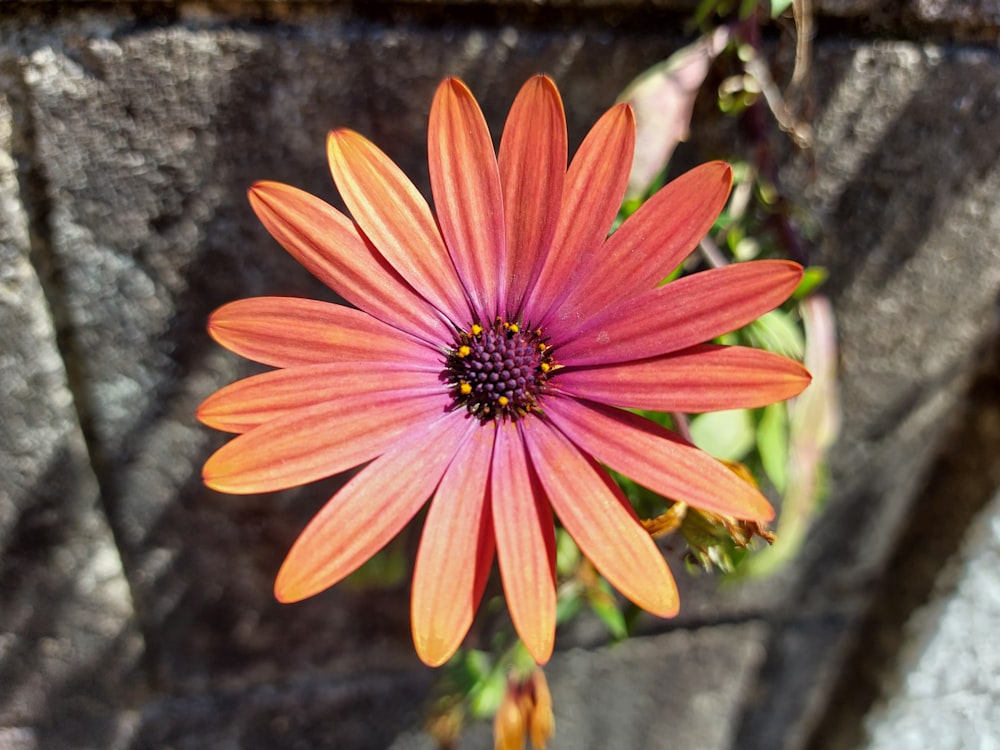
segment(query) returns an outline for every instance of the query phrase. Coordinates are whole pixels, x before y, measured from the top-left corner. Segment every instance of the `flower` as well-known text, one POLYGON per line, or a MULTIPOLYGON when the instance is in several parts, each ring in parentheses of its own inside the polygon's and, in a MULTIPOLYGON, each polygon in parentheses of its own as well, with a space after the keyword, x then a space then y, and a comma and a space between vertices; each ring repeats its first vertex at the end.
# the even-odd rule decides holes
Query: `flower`
POLYGON ((801 267, 785 261, 755 261, 701 272, 658 286, 707 232, 728 198, 732 171, 721 161, 703 165, 672 181, 608 237, 627 183, 634 144, 634 118, 628 105, 616 105, 595 124, 567 169, 567 132, 561 99, 551 79, 538 75, 521 88, 507 119, 497 156, 477 102, 462 81, 448 78, 437 89, 429 121, 429 172, 437 216, 399 168, 369 140, 347 129, 330 132, 327 152, 334 181, 354 221, 314 196, 287 185, 261 181, 249 190, 250 204, 267 229, 295 258, 354 307, 303 299, 267 297, 230 302, 211 315, 208 331, 226 349, 277 369, 230 384, 204 401, 197 416, 210 427, 239 434, 209 458, 202 473, 208 486, 229 493, 262 493, 300 485, 364 465, 317 514, 297 539, 277 575, 274 594, 283 603, 308 598, 335 584, 380 550, 430 500, 413 573, 411 613, 415 650, 430 666, 444 663, 468 633, 495 556, 513 623, 533 658, 541 665, 552 655, 556 617, 554 513, 591 562, 625 596, 653 614, 668 617, 679 611, 677 590, 665 560, 603 464, 672 499, 737 518, 766 522, 774 512, 762 495, 719 462, 631 409, 692 412, 755 407, 791 397, 806 387, 810 376, 797 362, 754 349, 702 343, 748 323, 787 299, 801 277, 801 267))
POLYGON ((494 750, 523 750, 525 740, 530 739, 533 750, 544 750, 555 731, 555 723, 552 706, 552 699, 544 672, 536 667, 528 676, 519 679, 512 675, 508 677, 506 688, 494 718, 494 750))

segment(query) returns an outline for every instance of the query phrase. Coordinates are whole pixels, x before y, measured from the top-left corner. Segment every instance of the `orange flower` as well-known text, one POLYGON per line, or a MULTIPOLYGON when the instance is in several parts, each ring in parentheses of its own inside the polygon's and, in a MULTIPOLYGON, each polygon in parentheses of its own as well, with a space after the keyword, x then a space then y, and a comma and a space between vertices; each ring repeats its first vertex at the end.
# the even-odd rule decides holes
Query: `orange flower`
POLYGON ((505 692, 494 718, 494 750, 523 750, 525 741, 529 739, 534 750, 544 750, 556 730, 552 707, 552 699, 544 672, 536 667, 529 676, 519 679, 509 676, 505 692))
POLYGON ((478 104, 462 82, 449 78, 437 90, 429 120, 429 166, 436 216, 410 181, 382 151, 356 132, 338 129, 328 136, 330 171, 354 221, 317 198, 287 185, 263 182, 250 188, 250 204, 272 235, 310 271, 358 309, 304 299, 264 298, 235 301, 212 314, 208 330, 220 344, 239 354, 278 369, 231 384, 206 400, 197 414, 206 425, 239 434, 206 462, 203 476, 210 487, 230 493, 261 493, 300 485, 367 464, 331 499, 301 534, 278 573, 274 591, 281 602, 299 601, 331 587, 375 554, 430 500, 411 587, 415 648, 426 663, 439 666, 454 653, 470 627, 495 555, 514 625, 536 662, 545 663, 553 648, 556 608, 553 512, 600 572, 630 600, 662 617, 679 609, 676 586, 661 554, 603 464, 668 497, 727 516, 766 522, 774 513, 762 494, 705 453, 628 409, 695 412, 760 406, 798 394, 810 379, 800 364, 765 352, 702 343, 750 322, 788 298, 802 274, 799 266, 785 261, 757 261, 697 273, 663 286, 658 285, 706 233, 728 198, 732 172, 723 162, 706 163, 667 185, 608 237, 627 183, 634 144, 634 120, 628 105, 616 105, 597 122, 567 169, 567 137, 563 106, 552 80, 539 75, 524 85, 508 117, 497 156, 478 104))

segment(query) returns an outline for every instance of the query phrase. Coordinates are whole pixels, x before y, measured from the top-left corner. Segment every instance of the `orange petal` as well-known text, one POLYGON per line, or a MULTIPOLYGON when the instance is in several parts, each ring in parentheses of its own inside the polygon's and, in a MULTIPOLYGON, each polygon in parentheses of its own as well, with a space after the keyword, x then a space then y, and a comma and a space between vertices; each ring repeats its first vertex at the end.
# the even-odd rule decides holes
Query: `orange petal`
POLYGON ((208 329, 213 339, 231 351, 254 361, 277 367, 284 367, 335 362, 363 362, 380 367, 402 365, 440 370, 440 355, 437 350, 361 311, 341 305, 307 299, 280 297, 262 297, 234 301, 216 310, 209 318, 208 329))
POLYGON ((486 498, 494 434, 490 429, 480 428, 475 430, 444 475, 431 503, 424 526, 413 574, 411 608, 413 638, 418 655, 428 666, 439 666, 448 660, 457 650, 471 625, 489 575, 495 547, 489 506, 486 498))
POLYGON ((351 573, 392 539, 423 505, 434 490, 446 469, 478 424, 456 412, 448 415, 423 429, 412 430, 392 448, 352 478, 316 515, 295 542, 279 571, 275 584, 275 596, 281 602, 293 602, 308 598, 330 587, 351 573))
POLYGON ((792 293, 802 276, 802 267, 795 263, 781 260, 760 260, 735 264, 694 274, 640 294, 583 323, 575 331, 570 319, 552 329, 551 343, 561 364, 568 366, 608 364, 658 356, 699 344, 747 324, 776 307, 792 293))
MULTIPOLYGON (((242 433, 296 411, 310 409, 322 411, 332 402, 336 402, 341 410, 354 410, 363 417, 366 408, 373 408, 373 425, 377 424, 379 409, 399 401, 409 401, 420 395, 426 397, 441 393, 441 387, 436 374, 432 372, 387 368, 374 377, 370 363, 336 362, 289 368, 260 374, 232 383, 208 397, 198 409, 197 416, 205 425, 224 431, 242 433)), ((329 411, 328 418, 337 419, 338 413, 329 411)))
POLYGON ((664 356, 609 365, 583 368, 564 368, 557 371, 557 383, 561 392, 618 406, 659 411, 699 412, 760 407, 790 398, 798 394, 810 383, 811 377, 804 367, 795 361, 773 353, 745 347, 731 346, 700 345, 664 356))
POLYGON ((716 161, 698 166, 670 182, 647 201, 612 234, 599 252, 580 260, 587 274, 571 292, 570 306, 575 304, 585 311, 593 313, 620 302, 623 296, 653 288, 678 266, 708 232, 724 207, 732 185, 732 171, 727 163, 716 161))
POLYGON ((765 522, 774 518, 774 510, 760 492, 714 458, 648 419, 622 410, 569 398, 548 398, 545 403, 545 412, 548 418, 582 450, 592 455, 600 462, 667 498, 684 502, 692 506, 739 518, 765 522))
POLYGON ((460 276, 464 281, 479 320, 490 320, 506 312, 498 308, 505 295, 505 257, 504 212, 497 162, 487 124, 478 105, 468 88, 458 79, 448 78, 439 86, 430 113, 428 135, 429 175, 441 232, 460 276))
POLYGON ((508 289, 506 315, 515 317, 521 309, 525 293, 534 280, 554 236, 562 199, 567 163, 567 126, 562 102, 555 84, 546 76, 538 75, 529 80, 521 89, 510 110, 501 140, 498 157, 505 209, 508 289))
POLYGON ((635 123, 631 108, 620 103, 607 112, 595 125, 584 140, 570 165, 555 235, 544 265, 531 293, 526 309, 526 318, 534 323, 544 324, 548 313, 589 270, 581 261, 596 253, 605 241, 620 207, 628 179, 634 153, 635 123))
POLYGON ((249 190, 250 203, 257 216, 276 240, 311 273, 349 302, 385 322, 432 341, 446 340, 451 331, 437 310, 417 294, 396 274, 347 217, 315 196, 287 185, 271 182, 259 182, 249 190))
POLYGON ((539 418, 523 431, 532 462, 557 515, 568 532, 597 569, 618 590, 641 608, 663 617, 672 617, 680 610, 676 585, 662 555, 618 487, 593 460, 585 456, 559 430, 539 418))
MULTIPOLYGON (((339 473, 372 459, 409 432, 426 424, 447 409, 449 399, 446 393, 385 388, 379 392, 339 388, 343 395, 316 404, 308 393, 296 388, 292 399, 298 397, 304 405, 233 439, 209 458, 203 469, 204 483, 216 490, 236 494, 268 492, 304 484, 339 473)), ((308 378, 320 372, 322 365, 268 373, 276 382, 283 378, 296 379, 299 370, 317 370, 303 375, 298 384, 321 390, 323 377, 308 378)), ((271 397, 280 401, 279 391, 285 388, 281 381, 271 397)), ((235 398, 230 407, 237 408, 235 398)))
POLYGON ((496 536, 498 562, 505 595, 515 628, 528 651, 539 665, 546 663, 552 654, 556 624, 555 551, 554 527, 551 511, 539 486, 530 473, 522 438, 516 425, 504 422, 497 427, 491 476, 492 511, 496 536))
POLYGON ((428 204, 398 166, 373 144, 356 132, 343 129, 329 133, 327 148, 331 172, 341 195, 354 218, 387 261, 413 288, 457 325, 466 326, 471 318, 464 291, 428 204))

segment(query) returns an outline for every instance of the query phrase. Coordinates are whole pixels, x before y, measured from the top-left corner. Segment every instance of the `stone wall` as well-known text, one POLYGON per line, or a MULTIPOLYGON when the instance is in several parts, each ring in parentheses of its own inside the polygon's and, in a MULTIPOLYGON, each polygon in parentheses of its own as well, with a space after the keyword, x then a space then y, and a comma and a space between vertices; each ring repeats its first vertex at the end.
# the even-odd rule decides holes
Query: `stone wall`
MULTIPOLYGON (((337 203, 322 154, 326 130, 348 124, 384 146, 423 187, 426 115, 435 85, 445 75, 461 75, 478 96, 496 133, 519 84, 538 70, 553 74, 564 94, 573 144, 634 75, 684 44, 681 24, 692 4, 681 2, 519 3, 6 3, 0 13, 0 556, 0 748, 430 748, 420 729, 422 703, 434 676, 411 653, 406 590, 361 591, 342 586, 298 606, 279 606, 270 596, 274 572, 299 529, 332 491, 333 483, 262 497, 219 496, 200 485, 199 465, 221 438, 195 424, 192 414, 201 398, 245 371, 203 333, 207 313, 226 300, 263 293, 331 297, 274 245, 242 197, 255 179, 286 180, 337 203)), ((707 579, 688 580, 681 619, 622 647, 578 646, 556 655, 551 669, 560 731, 553 747, 804 748, 830 712, 861 624, 940 452, 979 440, 966 421, 976 408, 969 381, 998 339, 1000 195, 1000 12, 991 1, 877 3, 819 2, 811 87, 817 143, 810 155, 787 154, 781 170, 786 186, 816 213, 815 259, 828 266, 841 337, 845 431, 833 458, 830 500, 798 563, 775 579, 721 592, 707 579)), ((984 470, 982 482, 944 500, 946 508, 968 507, 997 476, 984 470)), ((686 157, 711 156, 711 138, 694 138, 686 157)), ((485 729, 478 728, 462 747, 488 747, 485 729)))

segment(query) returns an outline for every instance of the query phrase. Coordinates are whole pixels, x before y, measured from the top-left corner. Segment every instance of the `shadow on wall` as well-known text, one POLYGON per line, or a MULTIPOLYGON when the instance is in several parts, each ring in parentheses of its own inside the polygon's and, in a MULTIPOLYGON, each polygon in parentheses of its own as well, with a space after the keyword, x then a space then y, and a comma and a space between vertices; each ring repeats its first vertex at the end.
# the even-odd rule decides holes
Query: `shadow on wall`
MULTIPOLYGON (((866 98, 857 100, 856 128, 875 127, 875 118, 888 117, 892 122, 860 150, 864 156, 841 189, 827 219, 823 261, 830 270, 829 292, 836 298, 864 272, 871 287, 882 289, 902 270, 933 233, 947 222, 954 204, 966 198, 969 191, 997 167, 997 141, 993 128, 1000 114, 1000 102, 988 55, 963 51, 903 47, 845 52, 834 68, 870 68, 866 98), (967 68, 968 76, 943 75, 940 67, 967 68)), ((833 147, 849 152, 866 134, 845 132, 833 147)), ((820 90, 836 91, 836 87, 826 80, 827 67, 817 68, 820 90)))

